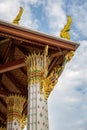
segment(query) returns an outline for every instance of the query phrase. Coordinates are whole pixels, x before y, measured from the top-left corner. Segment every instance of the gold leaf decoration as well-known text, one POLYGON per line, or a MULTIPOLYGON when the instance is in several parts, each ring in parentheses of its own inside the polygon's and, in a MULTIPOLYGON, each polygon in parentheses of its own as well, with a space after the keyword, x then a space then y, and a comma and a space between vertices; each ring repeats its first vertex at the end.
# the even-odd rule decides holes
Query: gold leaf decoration
POLYGON ((63 29, 62 29, 60 33, 60 37, 70 40, 70 33, 69 35, 70 28, 72 21, 72 20, 71 16, 68 16, 67 18, 67 22, 63 29))
POLYGON ((23 13, 23 8, 21 6, 18 14, 12 22, 13 23, 19 25, 19 22, 23 13))

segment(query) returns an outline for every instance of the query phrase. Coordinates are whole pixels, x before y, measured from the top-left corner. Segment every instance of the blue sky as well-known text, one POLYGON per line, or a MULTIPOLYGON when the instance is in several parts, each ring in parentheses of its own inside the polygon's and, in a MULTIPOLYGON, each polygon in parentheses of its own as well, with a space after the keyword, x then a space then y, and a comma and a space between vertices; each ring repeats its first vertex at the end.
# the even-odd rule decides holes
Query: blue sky
POLYGON ((71 33, 71 40, 80 43, 80 46, 75 53, 75 55, 70 62, 66 66, 64 71, 58 81, 58 83, 55 87, 48 100, 49 108, 49 116, 50 130, 87 130, 87 0, 12 0, 0 0, 0 19, 5 20, 11 22, 14 18, 16 15, 21 5, 24 9, 24 13, 20 22, 20 25, 25 27, 46 33, 50 35, 55 35, 53 36, 59 37, 60 30, 64 27, 65 24, 67 19, 66 15, 71 15, 73 22, 71 28, 70 35, 71 33))

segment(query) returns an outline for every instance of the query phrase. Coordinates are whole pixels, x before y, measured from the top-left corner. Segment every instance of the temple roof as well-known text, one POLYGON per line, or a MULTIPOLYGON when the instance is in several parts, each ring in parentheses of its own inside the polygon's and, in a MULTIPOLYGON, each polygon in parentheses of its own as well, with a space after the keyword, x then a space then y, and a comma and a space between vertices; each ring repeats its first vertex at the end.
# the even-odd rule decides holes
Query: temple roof
MULTIPOLYGON (((41 53, 47 44, 49 46, 49 50, 48 54, 50 55, 51 61, 51 62, 48 69, 50 75, 50 73, 55 65, 55 64, 60 65, 62 64, 64 55, 70 50, 75 51, 79 45, 76 43, 75 42, 63 39, 39 32, 19 26, 3 21, 0 21, 0 125, 6 125, 7 106, 6 103, 6 96, 11 93, 17 93, 21 94, 27 98, 28 97, 28 93, 27 86, 28 86, 27 79, 27 73, 25 63, 25 56, 34 52, 38 53, 39 52, 41 53)), ((23 113, 27 114, 27 102, 24 104, 23 113)))

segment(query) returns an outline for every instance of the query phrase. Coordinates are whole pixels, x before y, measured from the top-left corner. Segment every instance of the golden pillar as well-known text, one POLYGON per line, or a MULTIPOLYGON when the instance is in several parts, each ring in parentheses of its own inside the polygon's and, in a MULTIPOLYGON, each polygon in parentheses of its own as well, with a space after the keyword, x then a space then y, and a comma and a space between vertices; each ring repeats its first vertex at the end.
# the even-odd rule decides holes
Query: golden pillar
POLYGON ((22 130, 22 123, 23 115, 22 117, 23 106, 25 102, 26 99, 22 96, 17 94, 14 94, 7 96, 7 101, 6 99, 7 103, 7 111, 8 109, 7 118, 7 130, 22 130))

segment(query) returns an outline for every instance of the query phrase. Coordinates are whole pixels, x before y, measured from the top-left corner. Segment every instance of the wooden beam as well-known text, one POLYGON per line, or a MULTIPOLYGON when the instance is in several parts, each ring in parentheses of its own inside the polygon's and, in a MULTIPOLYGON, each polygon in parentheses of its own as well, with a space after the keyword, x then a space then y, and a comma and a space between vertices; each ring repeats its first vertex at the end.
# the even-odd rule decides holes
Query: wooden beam
MULTIPOLYGON (((58 57, 54 58, 49 66, 48 71, 49 69, 49 73, 50 73, 56 63, 58 59, 58 57)), ((49 74, 48 73, 48 75, 49 75, 49 74)))
POLYGON ((31 30, 20 27, 12 24, 1 21, 0 22, 0 32, 3 33, 4 36, 7 35, 7 37, 15 38, 19 40, 28 41, 29 44, 29 40, 31 40, 38 43, 51 46, 63 48, 70 50, 76 51, 74 50, 76 50, 78 46, 79 45, 75 43, 68 40, 62 39, 56 37, 50 36, 46 34, 41 33, 31 30))
POLYGON ((28 102, 26 101, 23 108, 22 114, 28 115, 27 114, 27 110, 28 102))
POLYGON ((15 49, 15 45, 13 44, 13 40, 9 50, 9 56, 8 54, 9 61, 11 61, 15 59, 14 57, 15 49))
POLYGON ((6 109, 7 105, 5 101, 4 101, 2 97, 0 97, 0 101, 6 109))
POLYGON ((17 46, 18 49, 25 55, 27 55, 29 52, 30 51, 24 48, 25 47, 17 46))
POLYGON ((66 54, 67 51, 66 50, 64 51, 58 52, 51 54, 51 57, 54 57, 52 58, 56 57, 66 54))
POLYGON ((12 42, 12 40, 10 40, 7 48, 4 54, 3 61, 5 64, 8 60, 8 58, 10 53, 10 49, 12 42))
POLYGON ((27 76, 27 69, 23 68, 20 68, 20 69, 22 72, 23 73, 27 76))
MULTIPOLYGON (((33 47, 36 51, 37 50, 39 49, 39 50, 44 48, 45 46, 45 45, 38 42, 35 42, 30 40, 25 42, 24 41, 21 45, 20 43, 20 46, 24 47, 29 50, 31 48, 32 49, 33 47)), ((49 46, 49 48, 53 50, 57 50, 58 49, 54 46, 49 46)))
POLYGON ((3 88, 6 93, 9 94, 10 92, 8 88, 1 82, 1 88, 3 88))
POLYGON ((50 74, 55 65, 58 65, 62 63, 62 59, 64 59, 60 56, 58 57, 57 57, 54 59, 53 60, 49 66, 48 71, 49 72, 48 75, 50 74))
POLYGON ((4 90, 0 90, 0 97, 2 97, 7 96, 7 92, 4 90))
POLYGON ((0 116, 5 122, 6 120, 6 115, 2 112, 0 110, 0 116))
POLYGON ((20 92, 21 94, 27 97, 27 88, 24 86, 19 82, 18 82, 17 78, 16 78, 9 72, 10 73, 6 73, 6 75, 9 79, 15 86, 20 92))
POLYGON ((24 58, 20 59, 15 61, 9 62, 5 64, 0 64, 0 73, 2 73, 16 69, 20 68, 24 66, 25 66, 24 58))
POLYGON ((0 41, 0 45, 6 43, 10 42, 10 38, 8 38, 0 41))

